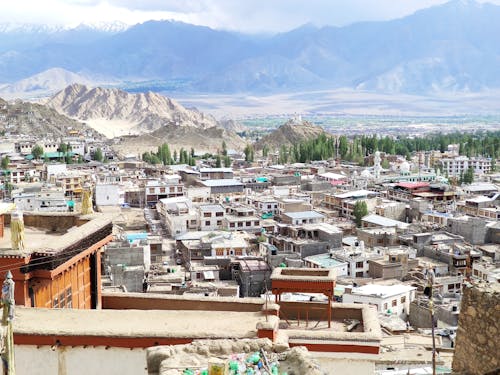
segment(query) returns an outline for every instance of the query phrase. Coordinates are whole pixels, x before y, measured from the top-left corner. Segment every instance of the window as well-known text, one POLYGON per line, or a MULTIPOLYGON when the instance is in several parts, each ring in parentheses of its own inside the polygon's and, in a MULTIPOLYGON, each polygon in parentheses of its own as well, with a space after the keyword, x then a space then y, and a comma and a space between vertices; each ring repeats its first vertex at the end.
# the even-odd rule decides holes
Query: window
POLYGON ((222 217, 223 216, 223 212, 216 212, 216 217, 222 217))
POLYGON ((202 276, 201 272, 197 272, 196 275, 196 279, 201 279, 201 274, 202 276))
POLYGON ((448 291, 450 291, 454 290, 454 284, 448 284, 448 291))
POLYGON ((406 299, 406 296, 402 296, 401 298, 401 302, 402 304, 405 303, 406 299))
POLYGON ((355 278, 356 277, 363 277, 363 272, 362 271, 360 272, 356 272, 355 278))
POLYGON ((222 225, 222 221, 220 220, 217 221, 217 226, 221 226, 222 225))
POLYGON ((356 268, 363 268, 363 262, 362 261, 360 262, 356 262, 356 268))
POLYGON ((154 190, 156 189, 152 188, 149 188, 149 193, 154 193, 154 190))
POLYGON ((393 307, 397 306, 397 299, 393 299, 395 300, 392 300, 392 305, 393 307))
POLYGON ((249 221, 248 220, 245 224, 247 227, 251 226, 251 222, 249 221))
POLYGON ((163 187, 160 188, 160 193, 165 193, 165 190, 167 190, 163 187))
POLYGON ((175 187, 170 187, 169 189, 170 193, 176 192, 175 191, 175 187))
POLYGON ((388 307, 387 303, 384 303, 383 308, 385 310, 389 309, 388 308, 388 307))
POLYGON ((206 217, 211 217, 211 213, 209 212, 204 212, 203 216, 206 217))
POLYGON ((210 226, 210 221, 205 221, 205 225, 208 226, 210 226))
POLYGON ((230 227, 233 228, 235 227, 235 223, 230 223, 230 227))

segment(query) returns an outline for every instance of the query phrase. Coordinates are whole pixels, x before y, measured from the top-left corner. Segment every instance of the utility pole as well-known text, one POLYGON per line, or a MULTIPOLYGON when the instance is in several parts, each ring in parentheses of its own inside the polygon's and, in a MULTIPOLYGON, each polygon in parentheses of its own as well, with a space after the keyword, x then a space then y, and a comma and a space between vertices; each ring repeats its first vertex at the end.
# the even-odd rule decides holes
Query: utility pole
POLYGON ((2 322, 2 327, 5 334, 5 344, 1 354, 3 366, 3 375, 15 375, 14 345, 12 325, 12 321, 14 318, 14 306, 15 308, 14 291, 15 284, 12 278, 12 274, 9 269, 6 275, 6 277, 2 287, 1 304, 3 309, 2 322))
POLYGON ((427 286, 429 289, 429 307, 431 322, 432 346, 432 367, 433 375, 436 375, 436 350, 435 339, 434 316, 434 309, 433 294, 435 274, 433 269, 430 269, 427 274, 427 286))

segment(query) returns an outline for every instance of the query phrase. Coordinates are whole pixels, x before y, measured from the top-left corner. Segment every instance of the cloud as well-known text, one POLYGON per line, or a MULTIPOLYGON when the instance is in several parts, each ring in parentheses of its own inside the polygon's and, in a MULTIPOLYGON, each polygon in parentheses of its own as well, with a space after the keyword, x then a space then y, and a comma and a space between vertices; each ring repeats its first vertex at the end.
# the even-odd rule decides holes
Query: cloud
MULTIPOLYGON (((430 6, 445 3, 446 0, 278 0, 43 0, 17 0, 3 2, 0 22, 76 25, 82 23, 121 21, 130 24, 140 23, 147 20, 172 19, 222 29, 227 29, 248 32, 274 32, 285 31, 310 22, 318 26, 327 25, 341 26, 360 21, 393 19, 401 17, 430 6)), ((489 0, 499 5, 500 0, 489 0)))

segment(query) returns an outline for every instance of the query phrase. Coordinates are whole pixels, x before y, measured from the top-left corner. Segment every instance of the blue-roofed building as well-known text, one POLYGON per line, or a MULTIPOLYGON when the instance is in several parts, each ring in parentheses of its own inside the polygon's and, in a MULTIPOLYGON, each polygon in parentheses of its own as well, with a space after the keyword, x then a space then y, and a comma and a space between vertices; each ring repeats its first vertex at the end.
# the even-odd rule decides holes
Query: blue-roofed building
POLYGON ((348 276, 348 263, 340 261, 332 257, 331 253, 323 253, 319 254, 310 256, 304 258, 305 267, 314 268, 336 269, 336 276, 348 276))

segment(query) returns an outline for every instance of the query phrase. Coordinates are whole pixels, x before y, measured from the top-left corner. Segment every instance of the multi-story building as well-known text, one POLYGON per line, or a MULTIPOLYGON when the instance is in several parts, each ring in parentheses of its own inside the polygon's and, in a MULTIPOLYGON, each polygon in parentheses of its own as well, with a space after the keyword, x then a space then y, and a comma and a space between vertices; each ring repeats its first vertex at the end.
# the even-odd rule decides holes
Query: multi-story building
POLYGON ((201 231, 211 231, 213 230, 222 229, 224 224, 225 210, 223 206, 219 204, 208 204, 204 205, 200 205, 198 208, 199 214, 200 227, 199 227, 201 231))
POLYGON ((459 156, 454 158, 444 158, 440 160, 441 165, 443 169, 443 173, 449 175, 447 176, 459 177, 465 173, 469 168, 473 169, 475 174, 485 174, 491 172, 491 158, 475 157, 459 156))
POLYGON ((200 168, 200 179, 203 180, 229 179, 233 179, 233 172, 232 168, 200 168))
POLYGON ((405 319, 410 310, 410 303, 415 299, 416 287, 400 284, 392 285, 369 284, 354 288, 350 292, 343 295, 343 303, 361 303, 376 306, 379 312, 393 314, 405 319))
POLYGON ((231 231, 238 231, 257 232, 261 231, 260 218, 257 216, 254 208, 250 206, 244 205, 229 205, 225 207, 226 213, 224 220, 224 228, 231 231))
POLYGON ((287 212, 282 215, 282 222, 286 224, 294 225, 313 224, 321 223, 325 221, 325 216, 319 212, 313 211, 303 211, 299 212, 287 212))
POLYGON ((13 195, 14 202, 18 210, 25 211, 33 211, 56 212, 64 212, 68 211, 68 205, 63 190, 59 188, 42 187, 40 190, 28 192, 28 191, 13 195))
POLYGON ((364 249, 364 244, 362 245, 360 244, 359 246, 349 247, 350 248, 345 247, 341 250, 337 250, 332 252, 333 258, 338 260, 342 262, 347 262, 348 276, 352 278, 362 278, 369 277, 369 261, 375 259, 381 259, 385 256, 381 253, 376 251, 368 251, 364 249))
POLYGON ((173 197, 171 198, 164 198, 159 201, 156 208, 170 236, 175 237, 191 230, 197 230, 199 225, 199 217, 197 211, 193 208, 192 203, 188 198, 182 197, 173 197))
POLYGON ((270 244, 275 246, 279 253, 299 254, 302 259, 312 255, 323 254, 335 249, 339 249, 342 245, 342 231, 337 227, 333 225, 325 223, 318 223, 316 224, 288 225, 284 224, 278 224, 276 233, 270 235, 269 240, 270 244))
POLYGON ((166 175, 162 176, 162 180, 151 180, 146 183, 145 190, 145 201, 147 205, 152 206, 156 205, 158 201, 165 198, 180 197, 185 196, 185 190, 184 185, 181 181, 181 176, 176 174, 174 175, 166 175))

